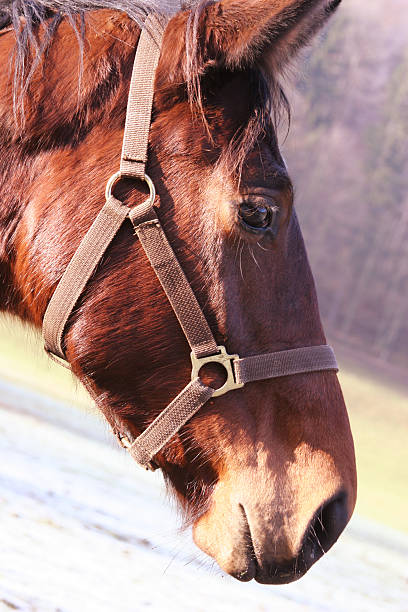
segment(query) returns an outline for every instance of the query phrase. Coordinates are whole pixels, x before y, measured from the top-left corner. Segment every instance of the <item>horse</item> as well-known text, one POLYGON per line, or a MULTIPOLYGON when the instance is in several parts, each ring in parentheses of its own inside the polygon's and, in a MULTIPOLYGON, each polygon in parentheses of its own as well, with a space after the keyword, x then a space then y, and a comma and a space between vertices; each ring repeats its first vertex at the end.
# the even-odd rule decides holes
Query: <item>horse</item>
MULTIPOLYGON (((291 112, 280 81, 294 59, 335 12, 341 0, 222 0, 181 5, 171 2, 154 5, 142 0, 17 0, 3 7, 0 56, 3 69, 0 75, 0 308, 39 328, 51 298, 74 253, 101 208, 105 182, 115 172, 120 155, 133 62, 146 15, 153 12, 167 17, 155 79, 147 168, 157 190, 155 204, 160 221, 218 344, 245 356, 326 344, 314 284, 294 206, 294 189, 279 148, 278 125, 282 116, 291 112)), ((356 472, 353 440, 343 397, 335 371, 314 371, 252 382, 223 396, 210 399, 156 454, 154 461, 183 512, 185 524, 192 527, 195 543, 225 571, 239 580, 279 585, 299 579, 336 542, 352 515, 356 499, 356 472)), ((87 386, 108 423, 138 437, 190 378, 189 348, 176 317, 128 222, 121 226, 86 285, 68 319, 63 338, 65 355, 74 375, 87 386)), ((123 180, 116 188, 131 208, 147 197, 145 183, 123 180)), ((223 368, 211 362, 199 373, 204 382, 216 390, 226 380, 223 368)))

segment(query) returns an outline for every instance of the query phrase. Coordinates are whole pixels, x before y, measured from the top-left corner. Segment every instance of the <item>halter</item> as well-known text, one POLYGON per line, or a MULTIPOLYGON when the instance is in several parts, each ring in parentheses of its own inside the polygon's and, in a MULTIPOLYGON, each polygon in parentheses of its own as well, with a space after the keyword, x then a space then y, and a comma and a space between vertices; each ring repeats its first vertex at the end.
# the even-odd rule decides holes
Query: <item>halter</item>
POLYGON ((154 205, 156 194, 154 184, 145 171, 153 98, 155 74, 159 59, 165 24, 158 16, 149 15, 140 36, 135 58, 129 96, 120 169, 108 182, 106 190, 106 202, 83 239, 61 278, 48 305, 43 322, 44 349, 51 355, 66 361, 63 345, 63 336, 67 321, 94 270, 125 220, 129 219, 173 309, 191 348, 192 373, 190 382, 179 394, 133 442, 123 433, 117 433, 120 442, 137 462, 147 469, 158 469, 152 459, 192 416, 210 399, 240 388, 249 382, 309 372, 339 369, 332 348, 326 345, 299 348, 241 358, 237 355, 228 353, 224 346, 218 346, 205 317, 163 230, 154 205), (150 192, 145 202, 131 209, 112 195, 113 188, 121 178, 137 179, 146 182, 150 192), (223 365, 227 375, 226 382, 219 389, 213 389, 202 382, 199 375, 202 367, 210 362, 223 365))

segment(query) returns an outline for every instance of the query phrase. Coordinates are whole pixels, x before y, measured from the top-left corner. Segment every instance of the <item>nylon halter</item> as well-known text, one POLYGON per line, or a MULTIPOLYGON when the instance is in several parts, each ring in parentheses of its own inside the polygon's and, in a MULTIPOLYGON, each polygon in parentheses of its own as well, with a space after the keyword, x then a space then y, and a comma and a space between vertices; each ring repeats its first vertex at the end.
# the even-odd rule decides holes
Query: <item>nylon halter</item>
POLYGON ((133 442, 124 433, 117 433, 120 442, 140 465, 148 469, 156 469, 153 458, 192 416, 210 399, 242 387, 249 382, 309 372, 338 369, 333 350, 327 345, 307 347, 245 357, 229 354, 224 346, 218 346, 202 311, 164 232, 154 207, 156 195, 154 184, 145 171, 153 99, 155 74, 159 59, 165 24, 159 17, 150 14, 141 33, 133 68, 128 104, 120 169, 107 183, 106 202, 83 239, 61 278, 48 305, 43 322, 43 334, 46 352, 65 361, 63 337, 68 319, 94 270, 125 220, 129 219, 174 311, 191 348, 192 371, 191 380, 179 394, 133 442), (138 179, 146 182, 151 193, 145 202, 131 209, 111 194, 115 184, 122 178, 138 179), (202 365, 216 362, 226 369, 227 379, 222 388, 214 389, 201 382, 199 374, 202 365))

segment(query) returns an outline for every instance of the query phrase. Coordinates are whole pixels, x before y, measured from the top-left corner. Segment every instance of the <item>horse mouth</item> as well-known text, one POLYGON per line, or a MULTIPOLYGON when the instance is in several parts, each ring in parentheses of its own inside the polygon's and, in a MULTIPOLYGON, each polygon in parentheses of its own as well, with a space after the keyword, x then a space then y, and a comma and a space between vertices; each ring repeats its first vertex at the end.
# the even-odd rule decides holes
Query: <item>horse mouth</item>
POLYGON ((275 563, 273 561, 266 564, 258 561, 258 555, 262 560, 262 556, 256 554, 252 537, 250 527, 244 506, 240 503, 240 509, 245 526, 245 532, 244 536, 246 547, 248 562, 246 570, 232 574, 235 578, 242 582, 247 582, 254 580, 260 584, 277 585, 288 584, 298 580, 306 574, 311 565, 319 559, 324 553, 322 547, 319 555, 309 554, 308 557, 313 559, 311 564, 307 565, 304 553, 304 546, 297 557, 290 561, 275 563))
POLYGON ((247 582, 254 580, 260 584, 271 585, 279 585, 288 584, 296 581, 303 577, 309 569, 303 563, 303 567, 299 567, 301 565, 297 559, 295 561, 281 565, 272 565, 267 568, 262 568, 259 564, 256 558, 252 558, 246 571, 233 575, 236 579, 242 582, 247 582))
POLYGON ((247 582, 254 580, 260 584, 271 585, 277 585, 288 584, 301 578, 306 572, 298 572, 286 571, 278 568, 274 571, 265 572, 259 565, 256 559, 252 559, 246 571, 234 574, 232 576, 241 582, 247 582))
POLYGON ((219 537, 219 529, 216 539, 215 549, 210 550, 201 539, 197 529, 195 531, 196 544, 216 560, 223 571, 242 582, 248 582, 252 580, 264 585, 279 585, 286 584, 299 580, 331 547, 337 540, 347 523, 350 516, 347 510, 347 497, 344 492, 339 492, 316 511, 299 540, 296 547, 290 533, 285 533, 284 528, 277 533, 270 523, 263 524, 263 534, 255 524, 255 532, 250 528, 254 526, 243 505, 239 503, 239 508, 235 518, 238 529, 234 530, 230 523, 229 535, 231 539, 228 546, 225 540, 219 537))

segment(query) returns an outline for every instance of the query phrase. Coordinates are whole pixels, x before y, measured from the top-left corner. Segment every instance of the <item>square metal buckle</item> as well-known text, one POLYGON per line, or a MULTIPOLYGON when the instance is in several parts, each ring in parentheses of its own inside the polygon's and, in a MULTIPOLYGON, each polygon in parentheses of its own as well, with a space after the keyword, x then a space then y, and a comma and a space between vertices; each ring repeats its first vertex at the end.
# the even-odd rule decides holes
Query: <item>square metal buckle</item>
POLYGON ((212 397, 217 397, 223 395, 229 391, 243 387, 245 383, 237 383, 235 379, 233 365, 234 360, 239 359, 239 355, 231 355, 227 353, 225 346, 218 346, 219 353, 210 356, 200 357, 195 356, 193 352, 191 353, 192 369, 191 379, 193 380, 198 377, 200 369, 207 363, 220 363, 225 369, 227 373, 227 380, 221 387, 215 390, 212 397))

